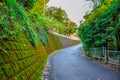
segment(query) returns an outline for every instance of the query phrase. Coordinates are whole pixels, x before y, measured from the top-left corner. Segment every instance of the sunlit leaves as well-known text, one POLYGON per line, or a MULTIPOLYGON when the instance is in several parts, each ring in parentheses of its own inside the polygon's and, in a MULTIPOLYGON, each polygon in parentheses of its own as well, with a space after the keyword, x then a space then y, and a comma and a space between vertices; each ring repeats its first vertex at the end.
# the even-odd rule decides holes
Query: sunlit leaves
POLYGON ((4 5, 2 4, 4 3, 0 2, 0 7, 4 5))
POLYGON ((98 6, 94 8, 94 9, 91 13, 86 15, 87 16, 84 16, 86 20, 85 21, 86 24, 90 22, 101 15, 110 5, 114 0, 105 0, 101 3, 102 4, 98 6))
POLYGON ((45 15, 45 12, 44 12, 46 9, 45 10, 46 6, 47 2, 48 4, 48 0, 37 0, 34 4, 34 5, 31 10, 31 12, 37 13, 38 14, 42 16, 45 15))

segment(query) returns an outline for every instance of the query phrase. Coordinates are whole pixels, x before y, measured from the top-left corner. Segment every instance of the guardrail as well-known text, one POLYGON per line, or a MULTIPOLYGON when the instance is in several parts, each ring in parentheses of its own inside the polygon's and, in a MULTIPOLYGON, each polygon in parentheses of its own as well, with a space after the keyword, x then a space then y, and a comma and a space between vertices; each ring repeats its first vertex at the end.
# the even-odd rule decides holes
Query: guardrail
POLYGON ((96 48, 91 48, 87 51, 87 55, 90 57, 92 58, 90 59, 96 59, 102 61, 106 63, 113 64, 119 67, 120 67, 120 51, 114 51, 108 50, 104 47, 98 47, 96 48))

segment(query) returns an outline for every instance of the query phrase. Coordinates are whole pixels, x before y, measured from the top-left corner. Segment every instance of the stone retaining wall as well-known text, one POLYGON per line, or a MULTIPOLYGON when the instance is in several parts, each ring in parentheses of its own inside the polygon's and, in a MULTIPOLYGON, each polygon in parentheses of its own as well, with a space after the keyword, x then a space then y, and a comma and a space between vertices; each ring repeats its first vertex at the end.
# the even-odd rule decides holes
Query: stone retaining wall
POLYGON ((71 45, 79 43, 80 41, 69 40, 69 39, 54 35, 55 34, 49 34, 48 32, 49 41, 46 46, 43 46, 43 45, 39 39, 38 38, 38 43, 36 47, 32 46, 28 39, 27 39, 25 34, 23 33, 18 34, 20 35, 15 36, 11 36, 11 39, 8 39, 0 40, 0 80, 40 80, 41 78, 42 71, 46 62, 48 55, 54 51, 61 48, 71 46, 71 45))

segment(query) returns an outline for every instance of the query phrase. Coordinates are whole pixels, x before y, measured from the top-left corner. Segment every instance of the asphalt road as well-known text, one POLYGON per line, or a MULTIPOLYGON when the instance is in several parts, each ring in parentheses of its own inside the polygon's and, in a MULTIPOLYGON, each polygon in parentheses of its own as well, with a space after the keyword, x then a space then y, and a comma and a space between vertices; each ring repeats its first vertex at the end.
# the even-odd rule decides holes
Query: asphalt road
POLYGON ((51 58, 52 72, 51 70, 52 74, 52 75, 50 80, 120 80, 120 72, 115 72, 108 68, 93 62, 85 57, 86 56, 83 56, 82 48, 82 44, 79 45, 67 48, 64 49, 59 51, 54 55, 51 58))

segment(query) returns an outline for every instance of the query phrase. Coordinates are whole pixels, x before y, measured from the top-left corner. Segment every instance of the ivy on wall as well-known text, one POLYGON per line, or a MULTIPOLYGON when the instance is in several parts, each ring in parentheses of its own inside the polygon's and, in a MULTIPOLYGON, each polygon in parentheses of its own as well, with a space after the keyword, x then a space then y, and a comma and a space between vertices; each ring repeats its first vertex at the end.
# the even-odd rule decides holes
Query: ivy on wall
POLYGON ((2 32, 0 34, 1 34, 0 38, 3 39, 7 39, 11 38, 7 36, 10 35, 19 35, 19 31, 20 33, 21 31, 25 33, 27 36, 27 37, 34 47, 37 43, 37 38, 40 37, 41 37, 40 40, 44 43, 42 44, 46 44, 47 43, 47 39, 44 39, 44 37, 47 38, 47 36, 42 25, 43 23, 44 22, 39 19, 32 18, 34 17, 34 14, 33 14, 24 10, 26 9, 21 5, 15 0, 4 0, 1 2, 0 11, 1 11, 0 14, 0 27, 2 32), (44 35, 38 34, 41 32, 43 32, 44 35), (41 30, 38 29, 41 28, 41 30))

